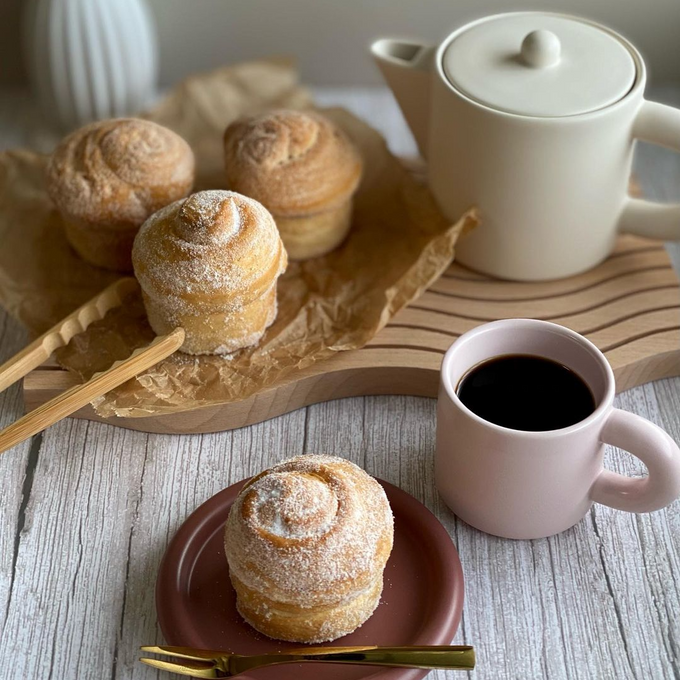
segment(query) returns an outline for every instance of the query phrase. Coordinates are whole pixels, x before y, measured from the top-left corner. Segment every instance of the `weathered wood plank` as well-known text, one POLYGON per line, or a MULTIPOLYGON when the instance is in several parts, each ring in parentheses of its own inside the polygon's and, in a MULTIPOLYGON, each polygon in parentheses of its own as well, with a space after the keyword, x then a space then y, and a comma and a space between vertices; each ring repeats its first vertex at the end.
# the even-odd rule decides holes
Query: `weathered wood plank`
MULTIPOLYGON (((13 600, 20 595, 20 589, 15 589, 17 557, 25 524, 25 512, 33 481, 35 461, 40 443, 40 436, 33 441, 28 440, 14 449, 7 455, 0 455, 0 478, 2 482, 2 499, 0 503, 0 641, 4 638, 3 632, 6 624, 7 610, 13 600)), ((0 365, 17 352, 27 341, 26 332, 0 308, 0 365)), ((6 426, 22 415, 23 403, 19 384, 15 384, 0 394, 0 429, 6 426)))
POLYGON ((12 600, 2 643, 24 650, 12 663, 12 672, 21 677, 40 677, 48 660, 53 678, 98 677, 111 674, 125 591, 129 535, 136 518, 136 506, 144 465, 146 436, 95 423, 86 424, 68 419, 45 431, 36 469, 32 492, 26 510, 26 524, 18 552, 15 588, 23 597, 12 600))

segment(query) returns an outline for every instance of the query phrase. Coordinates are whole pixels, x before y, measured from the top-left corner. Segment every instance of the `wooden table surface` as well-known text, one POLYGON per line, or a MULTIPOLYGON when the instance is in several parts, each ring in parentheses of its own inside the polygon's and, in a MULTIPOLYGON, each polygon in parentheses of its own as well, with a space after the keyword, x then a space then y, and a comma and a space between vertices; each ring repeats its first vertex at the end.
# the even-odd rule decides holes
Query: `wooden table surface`
MULTIPOLYGON (((67 419, 0 457, 0 680, 42 678, 58 680, 145 679, 167 677, 136 662, 138 645, 162 642, 154 607, 154 582, 159 561, 171 537, 188 514, 217 491, 292 455, 320 452, 348 457, 372 474, 396 484, 426 504, 447 528, 460 553, 466 580, 464 615, 455 643, 475 644, 478 662, 475 680, 607 678, 680 679, 680 502, 654 514, 632 515, 596 505, 582 523, 554 538, 532 541, 508 541, 485 535, 461 523, 440 501, 433 486, 435 400, 397 396, 356 398, 312 406, 262 424, 227 433, 190 436, 166 436, 127 431, 110 425, 67 419)), ((394 102, 385 90, 317 90, 318 102, 345 104, 384 132, 396 153, 413 153, 414 147, 394 102)), ((616 405, 653 420, 680 442, 680 378, 636 388, 617 396, 616 405)), ((635 169, 647 195, 660 200, 680 200, 680 156, 656 148, 640 146, 635 169)), ((26 96, 0 92, 0 148, 26 144, 45 145, 26 96)), ((0 363, 21 348, 27 339, 18 324, 0 311, 0 363)), ((9 423, 23 412, 17 384, 0 396, 0 427, 9 423)), ((613 448, 607 455, 610 468, 632 475, 643 472, 640 462, 613 448)), ((680 105, 680 86, 654 90, 655 98, 680 105)), ((428 677, 451 680, 458 674, 438 671, 428 677)), ((669 247, 677 268, 680 249, 669 247)))

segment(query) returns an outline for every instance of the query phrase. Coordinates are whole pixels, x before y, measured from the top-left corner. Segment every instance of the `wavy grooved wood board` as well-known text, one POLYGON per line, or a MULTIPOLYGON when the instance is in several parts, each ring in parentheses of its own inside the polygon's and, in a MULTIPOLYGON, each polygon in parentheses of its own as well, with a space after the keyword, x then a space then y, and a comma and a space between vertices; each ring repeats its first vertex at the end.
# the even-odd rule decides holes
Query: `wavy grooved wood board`
MULTIPOLYGON (((176 414, 143 418, 115 418, 103 422, 149 432, 176 433, 216 432, 252 424, 316 402, 351 396, 385 394, 402 394, 436 397, 439 369, 443 354, 457 336, 482 323, 500 318, 529 317, 554 321, 584 334, 603 350, 615 371, 618 392, 663 377, 680 375, 680 284, 662 244, 632 236, 621 236, 611 257, 594 269, 576 277, 551 282, 535 283, 502 282, 473 272, 455 264, 416 302, 400 313, 362 350, 345 352, 287 378, 277 386, 241 402, 176 414)), ((24 399, 29 410, 75 384, 75 377, 50 363, 32 372, 24 381, 24 399)), ((74 416, 101 421, 89 406, 74 416)))

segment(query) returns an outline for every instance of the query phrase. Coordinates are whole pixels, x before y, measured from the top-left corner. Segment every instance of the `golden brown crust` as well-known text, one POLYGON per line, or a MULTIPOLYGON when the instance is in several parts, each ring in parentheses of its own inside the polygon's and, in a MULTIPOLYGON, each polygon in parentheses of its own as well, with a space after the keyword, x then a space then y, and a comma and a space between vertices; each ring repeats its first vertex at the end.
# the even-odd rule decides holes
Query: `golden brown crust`
POLYGON ((277 314, 276 281, 269 290, 253 301, 240 307, 218 311, 195 314, 188 312, 177 312, 143 292, 143 298, 149 322, 156 334, 166 334, 178 327, 185 329, 185 340, 180 351, 193 355, 208 354, 228 354, 243 348, 257 344, 266 330, 274 321, 277 314))
POLYGON ((276 315, 276 281, 286 267, 287 256, 271 215, 256 201, 231 191, 212 190, 200 192, 170 205, 157 212, 142 225, 135 240, 132 255, 135 273, 141 285, 150 322, 156 333, 164 333, 181 325, 187 333, 182 350, 191 353, 227 353, 256 343, 276 315))
POLYGON ((329 210, 302 217, 276 217, 276 223, 290 259, 296 261, 301 261, 322 256, 337 248, 345 239, 351 227, 352 209, 352 201, 350 198, 339 206, 329 210))
POLYGON ((276 602, 243 584, 232 573, 231 580, 237 595, 237 610, 246 621, 258 631, 274 639, 315 644, 335 640, 354 631, 368 620, 378 606, 383 587, 382 572, 366 590, 360 593, 349 603, 342 602, 328 606, 320 605, 302 610, 297 607, 276 602))
POLYGON ((118 272, 132 272, 131 252, 137 229, 110 229, 81 220, 64 219, 64 228, 67 239, 75 251, 86 261, 96 266, 118 272))
POLYGON ((280 639, 304 642, 329 641, 351 632, 364 622, 377 606, 382 586, 383 571, 392 548, 393 522, 390 507, 382 487, 353 463, 337 457, 308 455, 291 459, 274 467, 251 480, 242 490, 232 508, 225 529, 225 550, 240 612, 249 623, 264 634, 280 639))
POLYGON ((149 121, 131 118, 107 120, 93 123, 77 130, 65 138, 53 153, 47 168, 47 189, 54 203, 66 218, 100 224, 109 229, 124 229, 137 228, 153 213, 162 207, 188 194, 193 184, 195 163, 193 154, 188 144, 173 131, 149 121))
POLYGON ((227 179, 230 187, 263 203, 276 216, 301 216, 337 207, 352 196, 361 178, 362 160, 355 146, 342 131, 329 120, 318 113, 307 111, 278 110, 263 115, 234 122, 226 130, 224 139, 227 179))

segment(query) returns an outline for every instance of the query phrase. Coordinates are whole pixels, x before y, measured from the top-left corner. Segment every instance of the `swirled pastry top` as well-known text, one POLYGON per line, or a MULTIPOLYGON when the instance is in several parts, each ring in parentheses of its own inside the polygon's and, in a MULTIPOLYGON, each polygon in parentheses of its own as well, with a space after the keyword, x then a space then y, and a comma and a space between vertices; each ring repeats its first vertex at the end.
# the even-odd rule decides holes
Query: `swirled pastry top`
POLYGON ((60 211, 77 219, 100 222, 116 227, 137 227, 153 213, 162 207, 188 194, 194 182, 195 159, 191 148, 180 136, 168 129, 152 122, 139 119, 114 119, 93 123, 77 130, 65 138, 53 153, 47 168, 47 185, 50 196, 60 211))
POLYGON ((225 547, 230 569, 241 582, 277 601, 304 607, 335 603, 354 597, 375 582, 376 576, 380 576, 391 551, 393 538, 393 518, 385 492, 377 482, 357 466, 345 459, 320 455, 307 455, 288 460, 255 477, 242 490, 232 508, 226 524, 225 547))
POLYGON ((224 139, 227 180, 230 187, 263 203, 274 215, 287 216, 303 215, 335 207, 345 201, 356 189, 361 177, 362 159, 356 148, 343 131, 326 118, 316 113, 290 110, 278 110, 263 115, 234 122, 226 130, 224 139))
POLYGON ((256 201, 231 191, 211 190, 197 193, 175 202, 152 215, 141 227, 135 239, 132 255, 134 271, 145 293, 157 299, 167 307, 175 307, 178 312, 195 313, 231 309, 248 303, 268 291, 287 264, 287 256, 274 221, 269 212, 256 201))

